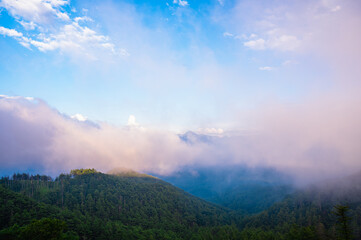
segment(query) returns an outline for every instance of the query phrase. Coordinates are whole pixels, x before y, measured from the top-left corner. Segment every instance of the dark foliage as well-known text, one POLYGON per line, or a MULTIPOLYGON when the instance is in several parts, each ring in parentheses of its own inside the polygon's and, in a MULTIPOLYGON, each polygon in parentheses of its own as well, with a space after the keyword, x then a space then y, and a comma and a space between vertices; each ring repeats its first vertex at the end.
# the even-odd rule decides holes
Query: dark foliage
POLYGON ((1 220, 0 225, 1 229, 8 228, 13 228, 14 224, 24 226, 31 223, 32 219, 39 219, 50 216, 66 222, 68 229, 77 233, 81 238, 92 239, 111 239, 115 236, 125 239, 187 239, 197 232, 198 227, 210 227, 230 224, 239 222, 239 217, 231 211, 195 197, 157 178, 143 177, 116 176, 99 173, 92 169, 87 169, 74 170, 69 174, 62 174, 53 181, 43 181, 39 179, 35 180, 29 176, 17 177, 13 179, 5 178, 1 179, 1 207, 0 211, 1 220))
POLYGON ((132 173, 113 175, 104 174, 91 169, 74 170, 69 174, 62 174, 54 180, 46 176, 30 176, 26 174, 16 174, 10 178, 6 177, 0 180, 0 239, 205 239, 288 240, 337 239, 337 235, 346 239, 361 239, 360 231, 361 221, 361 188, 347 188, 343 185, 332 184, 333 187, 316 187, 293 194, 258 215, 245 217, 233 211, 205 201, 191 195, 159 179, 145 175, 132 173), (336 205, 347 201, 349 208, 345 209, 336 205), (349 230, 347 237, 340 230, 349 230), (347 226, 343 228, 345 221, 347 226))

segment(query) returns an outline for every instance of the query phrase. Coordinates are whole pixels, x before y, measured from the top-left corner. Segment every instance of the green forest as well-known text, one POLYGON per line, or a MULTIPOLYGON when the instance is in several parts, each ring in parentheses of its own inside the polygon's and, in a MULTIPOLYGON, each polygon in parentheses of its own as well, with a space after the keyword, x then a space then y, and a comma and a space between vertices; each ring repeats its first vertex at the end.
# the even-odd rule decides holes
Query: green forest
POLYGON ((170 184, 152 176, 130 172, 123 174, 105 174, 92 169, 76 169, 67 174, 62 174, 54 179, 48 176, 41 175, 15 174, 10 177, 3 177, 0 181, 0 239, 244 239, 248 240, 275 239, 321 239, 361 239, 361 189, 334 185, 321 191, 318 187, 297 191, 259 214, 248 214, 202 200, 170 184))

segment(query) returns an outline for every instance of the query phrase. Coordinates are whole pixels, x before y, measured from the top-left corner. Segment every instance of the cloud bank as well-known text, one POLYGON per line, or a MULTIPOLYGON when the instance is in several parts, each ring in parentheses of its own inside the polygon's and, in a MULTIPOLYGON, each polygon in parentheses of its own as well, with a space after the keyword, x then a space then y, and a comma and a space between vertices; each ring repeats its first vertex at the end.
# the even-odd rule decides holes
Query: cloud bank
MULTIPOLYGON (((55 174, 75 168, 82 168, 93 167, 103 171, 107 171, 117 167, 123 167, 141 171, 152 171, 160 173, 169 173, 178 165, 185 164, 198 152, 187 148, 191 148, 179 140, 178 135, 141 128, 134 124, 118 128, 102 123, 96 124, 70 117, 62 114, 51 108, 44 102, 40 100, 28 100, 24 98, 17 98, 2 96, 0 100, 0 140, 1 146, 0 155, 2 169, 13 169, 26 170, 30 168, 41 169, 50 174, 55 174)), ((133 123, 136 120, 132 116, 133 123)))
POLYGON ((144 172, 168 175, 184 167, 242 165, 250 167, 269 167, 288 173, 300 182, 316 180, 333 176, 345 175, 361 169, 361 153, 360 148, 361 130, 358 126, 361 119, 360 100, 346 97, 342 103, 328 98, 312 107, 308 104, 294 109, 286 108, 282 105, 273 104, 249 117, 260 128, 256 131, 247 132, 225 132, 215 129, 218 134, 196 133, 181 136, 169 131, 149 129, 140 126, 135 120, 135 116, 130 116, 128 125, 117 127, 102 123, 95 123, 82 119, 69 117, 48 106, 45 102, 37 99, 1 96, 0 101, 0 159, 3 171, 37 169, 53 175, 76 168, 95 168, 105 172, 115 168, 126 168, 144 172), (345 101, 349 103, 345 109, 345 101))

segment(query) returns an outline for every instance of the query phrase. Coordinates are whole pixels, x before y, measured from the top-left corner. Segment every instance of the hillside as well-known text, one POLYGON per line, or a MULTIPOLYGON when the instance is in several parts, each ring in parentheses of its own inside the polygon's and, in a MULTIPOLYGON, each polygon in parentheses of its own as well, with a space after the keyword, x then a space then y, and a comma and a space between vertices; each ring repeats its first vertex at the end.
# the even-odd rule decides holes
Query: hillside
POLYGON ((218 166, 216 167, 201 167, 189 169, 185 169, 168 176, 159 176, 159 177, 192 194, 206 200, 237 211, 244 214, 252 214, 259 213, 271 206, 275 203, 281 201, 287 195, 294 191, 290 184, 291 180, 286 176, 272 169, 262 168, 251 168, 244 166, 218 166))
POLYGON ((11 217, 2 221, 1 228, 9 227, 13 224, 21 225, 30 223, 31 219, 39 219, 48 215, 39 215, 35 212, 28 212, 34 204, 50 209, 54 212, 51 216, 65 221, 71 231, 75 231, 81 238, 90 239, 111 239, 118 234, 123 234, 128 239, 188 239, 195 235, 199 227, 212 227, 232 224, 239 221, 239 217, 229 210, 207 202, 191 195, 159 179, 145 176, 113 175, 105 174, 94 171, 72 171, 72 174, 62 174, 53 181, 44 176, 29 176, 25 174, 14 175, 11 181, 8 177, 1 180, 1 185, 9 190, 2 189, 7 192, 0 197, 6 204, 2 206, 3 210, 16 208, 20 212, 17 216, 2 211, 2 216, 11 217), (14 196, 32 204, 23 206, 20 201, 11 203, 9 196, 14 196), (14 191, 22 194, 16 194, 14 191))
POLYGON ((37 202, 23 195, 7 189, 0 185, 0 239, 8 240, 15 239, 78 239, 77 235, 73 230, 77 229, 73 227, 75 224, 80 225, 81 221, 85 220, 84 215, 73 213, 67 210, 62 210, 57 207, 37 202), (68 220, 69 230, 66 226, 65 220, 68 220))
MULTIPOLYGON (((284 240, 337 239, 339 232, 337 217, 333 212, 338 204, 347 205, 351 208, 346 215, 350 218, 349 225, 355 240, 360 240, 361 214, 361 173, 347 178, 324 182, 295 192, 259 214, 246 217, 229 209, 210 203, 193 196, 155 177, 128 171, 124 172, 115 171, 116 175, 104 174, 91 169, 72 170, 70 174, 62 174, 54 180, 47 176, 30 176, 26 174, 15 174, 10 178, 1 178, 0 183, 0 239, 32 239, 33 234, 51 233, 54 239, 208 239, 212 240, 225 239, 260 240, 284 240)), ((268 194, 260 192, 257 202, 263 203, 260 199, 268 194)), ((253 196, 257 195, 258 188, 254 188, 253 196)), ((37 239, 50 239, 49 235, 37 239)), ((263 201, 268 204, 269 199, 263 201)), ((253 188, 250 184, 249 191, 253 188)))
POLYGON ((305 189, 300 190, 284 199, 282 202, 275 204, 271 207, 257 216, 249 217, 243 221, 243 228, 250 229, 261 229, 264 231, 274 231, 283 233, 288 232, 294 226, 307 228, 309 234, 313 232, 313 239, 336 239, 338 233, 337 224, 337 216, 334 214, 336 205, 348 206, 349 210, 347 214, 349 218, 349 225, 354 239, 361 239, 361 172, 345 178, 318 183, 305 189))

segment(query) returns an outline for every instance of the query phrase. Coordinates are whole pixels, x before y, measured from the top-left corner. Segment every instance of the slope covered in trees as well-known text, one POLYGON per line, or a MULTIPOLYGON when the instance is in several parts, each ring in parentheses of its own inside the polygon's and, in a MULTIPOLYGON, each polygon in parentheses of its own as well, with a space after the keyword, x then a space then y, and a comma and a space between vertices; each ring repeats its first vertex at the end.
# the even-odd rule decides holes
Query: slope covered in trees
POLYGON ((361 173, 345 178, 331 181, 326 181, 299 191, 287 197, 281 202, 274 205, 259 215, 250 217, 243 221, 242 227, 250 229, 261 229, 265 231, 276 230, 281 233, 289 232, 289 229, 296 227, 308 227, 309 236, 313 232, 313 239, 345 239, 340 234, 340 221, 338 217, 337 208, 348 209, 344 217, 347 218, 347 228, 353 237, 348 239, 361 239, 361 173))
POLYGON ((272 169, 262 168, 251 168, 244 166, 218 166, 214 167, 201 167, 189 169, 184 169, 169 176, 159 176, 159 177, 192 194, 206 200, 237 211, 246 214, 253 214, 261 212, 277 202, 282 201, 285 196, 293 192, 294 189, 291 186, 289 177, 272 169))
POLYGON ((74 170, 69 174, 62 174, 53 181, 44 177, 34 177, 23 174, 14 175, 12 179, 4 178, 0 181, 3 187, 1 198, 3 202, 1 216, 11 218, 2 220, 1 228, 11 227, 15 223, 21 226, 30 223, 32 219, 38 219, 51 216, 65 221, 69 229, 76 232, 80 237, 90 239, 111 239, 120 234, 131 234, 122 236, 127 239, 139 239, 143 237, 149 239, 184 239, 191 238, 197 231, 199 227, 211 227, 231 224, 239 221, 239 217, 228 210, 195 197, 159 179, 150 177, 136 177, 109 175, 90 170, 74 170), (14 208, 18 211, 18 215, 7 212, 14 208), (17 199, 14 204, 10 198, 17 199), (52 214, 40 214, 44 211, 52 214), (17 194, 13 191, 23 194, 17 194))
POLYGON ((298 191, 259 214, 246 217, 233 211, 199 199, 157 178, 132 172, 120 173, 116 175, 103 174, 92 169, 80 169, 61 175, 54 180, 46 176, 21 174, 16 174, 9 178, 1 178, 0 183, 0 239, 32 239, 33 234, 44 237, 40 239, 76 239, 244 239, 248 240, 265 239, 295 240, 300 239, 360 239, 361 215, 361 173, 345 179, 318 185, 298 191))

